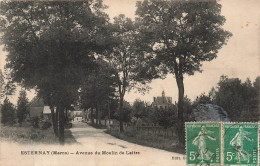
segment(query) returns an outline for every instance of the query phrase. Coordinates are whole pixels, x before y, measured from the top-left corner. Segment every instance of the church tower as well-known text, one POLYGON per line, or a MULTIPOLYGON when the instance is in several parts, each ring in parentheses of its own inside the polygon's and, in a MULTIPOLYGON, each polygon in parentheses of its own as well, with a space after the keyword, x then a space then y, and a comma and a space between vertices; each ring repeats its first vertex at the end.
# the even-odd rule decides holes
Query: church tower
POLYGON ((165 93, 163 89, 162 93, 162 97, 165 98, 165 93))

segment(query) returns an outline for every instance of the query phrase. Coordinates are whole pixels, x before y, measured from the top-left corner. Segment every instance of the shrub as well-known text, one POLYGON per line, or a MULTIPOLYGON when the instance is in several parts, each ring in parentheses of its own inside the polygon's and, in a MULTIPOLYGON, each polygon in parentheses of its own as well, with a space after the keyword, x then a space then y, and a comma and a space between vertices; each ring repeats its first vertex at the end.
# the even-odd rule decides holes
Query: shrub
POLYGON ((39 117, 33 117, 31 121, 32 123, 33 128, 39 128, 39 117))
POLYGON ((41 129, 45 130, 51 127, 52 125, 50 122, 46 121, 45 121, 42 126, 41 129))
POLYGON ((15 109, 13 104, 7 99, 5 99, 3 105, 2 103, 1 116, 1 123, 3 123, 5 125, 13 125, 15 122, 15 109))

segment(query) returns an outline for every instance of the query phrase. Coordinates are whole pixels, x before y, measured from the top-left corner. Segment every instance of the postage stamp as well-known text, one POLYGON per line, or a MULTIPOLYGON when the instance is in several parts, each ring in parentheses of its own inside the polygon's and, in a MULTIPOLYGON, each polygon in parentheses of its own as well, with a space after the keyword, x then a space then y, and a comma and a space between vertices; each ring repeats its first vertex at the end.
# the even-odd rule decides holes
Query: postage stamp
POLYGON ((187 122, 186 124, 185 122, 186 138, 186 149, 187 161, 187 165, 221 165, 221 123, 215 122, 187 122))
POLYGON ((224 134, 223 132, 224 140, 224 165, 230 165, 230 166, 234 165, 255 166, 257 165, 258 161, 258 124, 256 123, 225 123, 223 124, 224 130, 224 134))

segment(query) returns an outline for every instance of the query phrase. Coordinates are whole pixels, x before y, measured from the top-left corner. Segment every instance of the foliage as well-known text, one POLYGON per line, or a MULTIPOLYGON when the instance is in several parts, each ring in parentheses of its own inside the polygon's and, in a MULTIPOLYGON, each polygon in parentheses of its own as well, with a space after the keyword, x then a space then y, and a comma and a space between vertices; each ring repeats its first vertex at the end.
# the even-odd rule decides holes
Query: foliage
POLYGON ((179 141, 184 143, 184 132, 183 128, 184 122, 183 116, 184 110, 183 111, 184 88, 183 79, 185 74, 192 75, 197 71, 201 72, 202 61, 210 61, 217 57, 218 50, 227 42, 227 40, 232 34, 222 29, 225 19, 221 14, 221 5, 216 2, 218 1, 173 1, 145 0, 142 2, 137 2, 137 8, 136 12, 138 29, 139 33, 136 42, 139 47, 139 51, 146 55, 149 59, 153 59, 151 64, 160 71, 161 74, 171 73, 175 76, 179 92, 178 102, 179 136, 179 141))
POLYGON ((13 104, 6 98, 1 106, 1 123, 5 125, 13 125, 15 122, 15 117, 16 119, 15 112, 15 108, 13 104))
POLYGON ((144 79, 138 75, 139 72, 145 62, 141 57, 137 56, 136 50, 135 39, 136 30, 134 22, 130 19, 121 14, 117 17, 114 18, 113 31, 113 36, 117 42, 117 43, 113 48, 112 52, 109 52, 109 55, 106 57, 110 64, 114 67, 115 71, 115 76, 117 85, 117 89, 119 96, 119 111, 120 131, 123 132, 123 126, 122 122, 123 116, 123 104, 125 93, 135 87, 140 91, 143 92, 149 88, 145 84, 151 80, 147 79, 144 79))
POLYGON ((211 99, 210 95, 206 95, 205 93, 202 93, 198 96, 197 97, 193 103, 194 108, 195 107, 199 104, 207 104, 212 103, 212 99, 211 99))
MULTIPOLYGON (((249 79, 248 79, 243 83, 240 79, 236 78, 229 78, 226 76, 221 76, 216 90, 214 98, 215 98, 214 103, 222 107, 228 112, 229 118, 233 121, 253 121, 258 120, 258 109, 259 107, 257 95, 258 90, 256 90, 256 83, 254 87, 249 79)), ((256 78, 256 82, 258 78, 256 78)))
POLYGON ((92 67, 95 53, 102 53, 105 49, 109 49, 112 42, 108 29, 108 16, 102 11, 106 8, 100 0, 92 0, 88 1, 65 1, 61 2, 47 1, 24 1, 20 2, 16 1, 1 1, 0 13, 2 16, 0 22, 0 29, 3 34, 1 38, 2 43, 5 45, 5 49, 8 53, 7 58, 7 67, 11 69, 12 78, 17 82, 28 88, 35 88, 40 96, 52 107, 56 106, 60 116, 59 123, 61 144, 64 140, 64 110, 74 103, 78 98, 78 90, 83 77, 92 67))
POLYGON ((31 120, 31 125, 32 123, 33 128, 39 128, 40 126, 39 127, 39 122, 40 120, 38 116, 37 117, 33 117, 31 120))
MULTIPOLYGON (((86 76, 85 80, 81 86, 80 91, 80 103, 82 108, 86 110, 87 109, 91 108, 92 109, 96 108, 96 118, 100 119, 107 115, 109 111, 110 103, 116 98, 115 93, 116 81, 114 75, 114 71, 112 67, 110 64, 100 58, 98 58, 95 63, 97 63, 96 64, 92 71, 86 76)), ((93 119, 92 117, 92 121, 93 123, 93 119)), ((94 116, 93 113, 92 116, 94 116)))
POLYGON ((122 118, 120 118, 120 113, 118 108, 117 110, 114 114, 113 116, 114 116, 116 120, 118 120, 122 119, 122 122, 126 122, 127 123, 131 121, 131 114, 133 110, 133 109, 129 102, 125 101, 124 101, 122 113, 122 118))
POLYGON ((257 96, 260 102, 260 76, 258 76, 253 83, 253 86, 257 94, 257 96))
POLYGON ((50 123, 51 122, 45 121, 42 126, 41 129, 44 130, 45 130, 51 127, 53 125, 50 123))
POLYGON ((136 13, 138 16, 137 21, 140 26, 138 27, 140 33, 139 40, 139 44, 145 52, 152 54, 161 62, 157 64, 164 65, 169 73, 176 74, 176 77, 181 76, 184 74, 192 75, 197 71, 201 71, 200 67, 201 67, 203 61, 209 61, 216 58, 218 51, 231 35, 230 33, 222 29, 222 25, 224 24, 225 20, 224 16, 221 16, 221 5, 214 1, 187 2, 175 1, 168 1, 146 0, 145 1, 137 3, 137 9, 136 13))
POLYGON ((183 104, 184 114, 184 119, 187 120, 189 119, 193 106, 193 105, 190 99, 186 96, 185 95, 183 104))
POLYGON ((4 76, 1 69, 0 70, 0 100, 2 98, 4 93, 3 94, 4 88, 4 76))
POLYGON ((166 129, 173 126, 175 123, 177 119, 176 118, 176 110, 172 108, 167 109, 163 109, 155 108, 154 109, 152 117, 154 123, 159 125, 165 128, 166 129))
POLYGON ((81 86, 80 97, 80 99, 81 107, 85 109, 91 108, 97 108, 97 105, 103 105, 105 104, 114 97, 115 97, 115 84, 114 71, 112 67, 106 62, 101 59, 97 59, 96 64, 93 70, 88 75, 86 79, 81 86))
POLYGON ((7 99, 7 97, 14 94, 16 89, 16 86, 12 79, 11 75, 10 70, 9 71, 6 67, 4 73, 4 75, 1 70, 0 73, 0 99, 4 99, 3 98, 7 99))
POLYGON ((141 99, 136 99, 134 102, 132 107, 133 107, 132 117, 133 116, 137 118, 141 118, 141 119, 147 116, 146 111, 146 107, 144 101, 139 100, 141 99))
POLYGON ((26 117, 26 116, 29 112, 29 105, 28 105, 29 103, 28 98, 26 96, 26 92, 25 90, 21 90, 20 93, 19 98, 18 96, 17 107, 17 112, 18 122, 21 124, 24 120, 26 117))

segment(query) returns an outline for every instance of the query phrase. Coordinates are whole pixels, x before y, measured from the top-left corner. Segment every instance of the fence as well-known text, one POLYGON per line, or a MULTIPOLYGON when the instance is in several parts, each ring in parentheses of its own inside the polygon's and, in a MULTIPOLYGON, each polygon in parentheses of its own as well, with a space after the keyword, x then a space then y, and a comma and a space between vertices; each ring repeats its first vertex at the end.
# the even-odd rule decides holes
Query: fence
MULTIPOLYGON (((125 133, 131 133, 132 135, 139 134, 155 136, 172 137, 176 137, 176 128, 173 127, 169 128, 166 129, 160 126, 138 126, 126 124, 123 124, 123 128, 125 133)), ((110 130, 117 130, 119 133, 119 124, 114 124, 110 126, 110 130)))
MULTIPOLYGON (((123 128, 125 133, 139 134, 141 133, 145 135, 150 135, 168 137, 176 137, 176 128, 174 127, 169 128, 165 129, 164 127, 158 126, 141 126, 135 125, 128 123, 123 123, 123 128)), ((110 130, 118 131, 119 133, 119 123, 117 120, 111 119, 109 124, 109 120, 101 120, 101 125, 106 126, 110 130)), ((96 124, 96 119, 94 119, 94 124, 96 124)))
MULTIPOLYGON (((101 120, 100 119, 101 125, 106 126, 113 125, 113 121, 115 121, 111 119, 109 120, 101 120)), ((96 124, 96 121, 98 120, 94 119, 94 124, 96 124)), ((87 121, 90 122, 90 121, 91 120, 87 121)))

